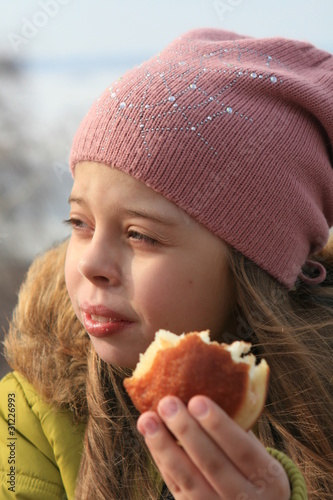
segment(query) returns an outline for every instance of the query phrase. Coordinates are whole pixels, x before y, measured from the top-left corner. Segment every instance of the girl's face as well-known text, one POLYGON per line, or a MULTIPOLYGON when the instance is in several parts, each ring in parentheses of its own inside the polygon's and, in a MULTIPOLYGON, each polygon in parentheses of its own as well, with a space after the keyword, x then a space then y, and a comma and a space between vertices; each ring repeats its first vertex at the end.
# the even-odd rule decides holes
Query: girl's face
POLYGON ((123 367, 134 368, 139 358, 139 353, 144 352, 153 339, 157 330, 166 329, 178 334, 189 331, 210 329, 212 338, 219 336, 225 330, 231 311, 232 293, 224 243, 209 231, 164 197, 123 172, 100 163, 84 162, 76 166, 74 183, 70 199, 70 219, 73 229, 67 253, 65 272, 68 291, 76 313, 89 335, 96 351, 103 360, 123 367))

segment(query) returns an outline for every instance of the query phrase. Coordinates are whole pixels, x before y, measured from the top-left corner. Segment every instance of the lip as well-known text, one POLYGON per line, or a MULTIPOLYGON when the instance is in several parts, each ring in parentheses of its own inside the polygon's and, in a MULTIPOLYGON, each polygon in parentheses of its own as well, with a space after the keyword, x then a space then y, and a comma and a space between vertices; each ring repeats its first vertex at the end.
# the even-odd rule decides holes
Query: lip
POLYGON ((91 336, 99 338, 108 337, 129 327, 134 323, 130 318, 118 311, 114 311, 103 305, 94 305, 84 304, 80 307, 82 314, 83 323, 86 330, 91 336))

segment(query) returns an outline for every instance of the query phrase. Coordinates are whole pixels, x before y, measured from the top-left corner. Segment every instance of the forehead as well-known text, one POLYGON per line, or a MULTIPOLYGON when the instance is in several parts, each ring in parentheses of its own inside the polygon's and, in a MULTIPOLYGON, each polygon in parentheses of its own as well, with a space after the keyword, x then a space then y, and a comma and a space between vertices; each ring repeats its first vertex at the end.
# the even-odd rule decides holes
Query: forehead
POLYGON ((136 194, 142 198, 153 199, 163 198, 162 196, 148 187, 142 182, 139 181, 127 174, 116 168, 111 167, 102 163, 92 162, 82 162, 76 165, 74 182, 72 192, 82 191, 88 195, 97 190, 105 194, 109 193, 113 197, 117 192, 126 191, 131 191, 134 196, 136 194))
POLYGON ((189 223, 191 218, 180 208, 163 196, 131 176, 117 169, 101 163, 91 162, 82 162, 77 165, 75 169, 75 175, 73 187, 69 202, 75 202, 81 204, 88 204, 92 206, 104 205, 110 207, 126 206, 127 209, 152 209, 160 213, 178 220, 189 223))

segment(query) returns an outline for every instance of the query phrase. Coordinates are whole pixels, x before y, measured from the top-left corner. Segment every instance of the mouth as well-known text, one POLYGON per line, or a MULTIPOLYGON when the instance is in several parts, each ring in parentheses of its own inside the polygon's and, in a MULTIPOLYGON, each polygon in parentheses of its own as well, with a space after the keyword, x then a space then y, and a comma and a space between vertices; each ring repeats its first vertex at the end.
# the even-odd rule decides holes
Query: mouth
POLYGON ((111 310, 103 305, 93 306, 85 304, 81 306, 82 317, 84 326, 89 335, 100 338, 107 337, 116 334, 133 325, 135 323, 126 316, 121 313, 111 310))
MULTIPOLYGON (((114 318, 108 318, 104 316, 97 315, 91 314, 90 317, 91 320, 97 323, 106 323, 120 321, 118 320, 114 318)), ((121 321, 123 320, 119 320, 121 321)))

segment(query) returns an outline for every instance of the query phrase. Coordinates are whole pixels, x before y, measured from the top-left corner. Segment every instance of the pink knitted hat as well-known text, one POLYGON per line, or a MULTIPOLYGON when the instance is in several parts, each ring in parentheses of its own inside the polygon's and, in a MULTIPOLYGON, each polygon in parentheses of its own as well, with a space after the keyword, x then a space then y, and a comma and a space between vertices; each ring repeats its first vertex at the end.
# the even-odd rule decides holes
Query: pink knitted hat
POLYGON ((95 102, 82 122, 74 139, 70 160, 73 176, 76 163, 87 160, 105 163, 126 172, 168 198, 194 218, 288 287, 294 284, 308 256, 321 250, 327 241, 330 227, 333 223, 333 180, 332 157, 333 127, 333 56, 306 43, 278 38, 254 39, 215 29, 203 29, 189 32, 177 39, 155 57, 130 71, 106 89, 100 98, 95 102))

